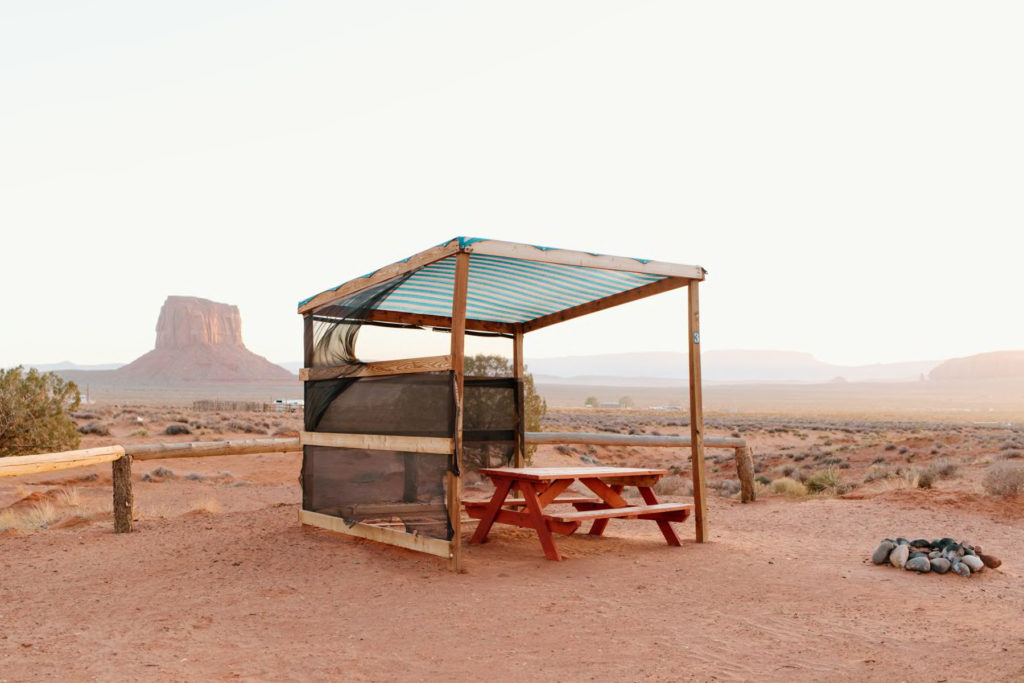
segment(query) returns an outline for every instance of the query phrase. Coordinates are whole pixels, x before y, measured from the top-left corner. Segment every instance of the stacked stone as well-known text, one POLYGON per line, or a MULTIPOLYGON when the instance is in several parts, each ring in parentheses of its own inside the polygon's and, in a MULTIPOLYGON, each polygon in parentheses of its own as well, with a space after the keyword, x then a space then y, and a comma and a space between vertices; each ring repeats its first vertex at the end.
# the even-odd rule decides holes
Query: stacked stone
POLYGON ((902 537, 894 539, 884 539, 872 554, 872 562, 877 565, 888 563, 895 567, 921 573, 934 572, 942 575, 950 571, 965 577, 981 571, 986 567, 994 568, 1000 566, 1001 562, 998 558, 983 553, 980 546, 972 545, 965 541, 957 542, 949 537, 936 540, 916 539, 911 541, 902 537))

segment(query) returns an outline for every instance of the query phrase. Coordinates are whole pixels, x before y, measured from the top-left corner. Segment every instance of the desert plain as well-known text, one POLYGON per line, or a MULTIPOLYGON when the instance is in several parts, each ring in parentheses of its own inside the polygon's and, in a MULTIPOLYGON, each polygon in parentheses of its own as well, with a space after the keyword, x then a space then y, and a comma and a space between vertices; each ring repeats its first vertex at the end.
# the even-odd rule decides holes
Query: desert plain
MULTIPOLYGON (((144 461, 134 464, 135 533, 113 534, 110 466, 0 479, 0 681, 65 680, 639 680, 1023 680, 1024 667, 1024 497, 994 495, 993 469, 1016 465, 1024 455, 1024 428, 1012 422, 777 415, 708 414, 707 435, 741 435, 753 449, 759 499, 740 504, 732 451, 708 449, 710 543, 695 544, 693 521, 676 525, 683 547, 668 547, 653 523, 613 519, 604 537, 556 537, 564 561, 547 562, 534 535, 498 524, 485 545, 466 545, 464 573, 452 574, 441 559, 299 525, 299 454, 290 453, 144 461), (870 563, 870 554, 882 537, 967 539, 1002 559, 1002 566, 967 577, 916 573, 870 563)), ((78 423, 102 425, 81 446, 293 435, 301 428, 301 413, 195 410, 186 405, 98 403, 80 409, 78 423), (167 435, 171 425, 187 426, 189 434, 167 435)), ((661 500, 688 500, 692 494, 688 451, 637 447, 540 446, 534 464, 660 465, 671 472, 659 485, 661 500)), ((543 429, 646 434, 687 434, 682 411, 549 409, 543 429)), ((485 494, 487 483, 470 475, 466 487, 485 494)), ((468 539, 475 522, 467 519, 462 531, 468 539)))

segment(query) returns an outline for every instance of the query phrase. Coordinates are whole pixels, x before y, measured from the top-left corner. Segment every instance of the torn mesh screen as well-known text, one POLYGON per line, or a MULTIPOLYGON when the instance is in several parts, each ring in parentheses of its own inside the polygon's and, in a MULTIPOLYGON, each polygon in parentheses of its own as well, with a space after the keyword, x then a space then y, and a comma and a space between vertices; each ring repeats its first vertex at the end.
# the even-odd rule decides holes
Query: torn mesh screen
MULTIPOLYGON (((454 438, 455 412, 454 372, 427 372, 365 377, 358 376, 367 365, 355 355, 359 329, 366 324, 400 328, 417 327, 375 320, 379 304, 411 274, 318 309, 313 315, 313 332, 307 352, 312 367, 331 367, 337 378, 305 382, 305 427, 308 432, 454 438)), ((394 451, 305 446, 302 475, 304 509, 342 518, 350 523, 363 522, 449 540, 453 531, 449 514, 460 514, 446 509, 446 472, 459 472, 454 455, 409 453, 394 451)), ((465 378, 462 469, 508 465, 513 459, 517 418, 517 386, 513 378, 465 378)))
POLYGON ((341 518, 351 524, 363 522, 450 541, 452 534, 446 503, 445 474, 448 469, 448 458, 444 455, 312 446, 306 445, 304 449, 302 475, 303 509, 341 518))

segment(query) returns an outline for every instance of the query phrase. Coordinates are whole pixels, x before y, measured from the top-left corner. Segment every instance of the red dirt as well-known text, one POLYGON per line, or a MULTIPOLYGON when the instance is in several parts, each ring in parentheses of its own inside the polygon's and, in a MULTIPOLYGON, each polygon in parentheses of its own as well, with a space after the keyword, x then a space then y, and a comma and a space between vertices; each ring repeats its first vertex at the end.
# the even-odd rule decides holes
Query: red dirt
MULTIPOLYGON (((556 537, 565 562, 547 562, 534 536, 522 530, 497 525, 488 544, 466 547, 466 573, 449 574, 442 560, 298 525, 298 455, 267 455, 136 462, 137 533, 116 536, 111 529, 109 467, 0 480, 0 507, 62 483, 77 491, 81 503, 64 518, 85 517, 72 528, 0 533, 0 680, 521 680, 541 677, 565 680, 1024 680, 1024 501, 983 496, 975 489, 976 473, 968 469, 936 490, 859 488, 860 499, 813 498, 795 503, 771 496, 746 506, 710 493, 710 543, 670 549, 650 522, 613 520, 605 538, 556 537), (973 577, 922 575, 872 565, 867 557, 881 538, 892 535, 969 538, 1004 562, 973 577), (179 476, 147 483, 140 477, 161 465, 179 476)), ((568 457, 543 448, 537 464, 556 464, 568 457)), ((676 527, 684 538, 693 539, 693 521, 676 527)))

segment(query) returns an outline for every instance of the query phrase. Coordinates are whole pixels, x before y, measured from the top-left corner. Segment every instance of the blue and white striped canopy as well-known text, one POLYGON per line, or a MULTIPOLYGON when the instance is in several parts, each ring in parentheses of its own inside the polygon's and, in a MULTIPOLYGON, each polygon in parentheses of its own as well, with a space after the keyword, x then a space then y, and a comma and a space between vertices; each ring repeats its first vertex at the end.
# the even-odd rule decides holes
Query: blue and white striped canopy
MULTIPOLYGON (((330 301, 330 307, 359 308, 367 299, 383 296, 374 306, 377 310, 447 317, 451 315, 457 255, 459 251, 469 252, 468 287, 466 318, 475 320, 505 323, 522 323, 680 275, 703 279, 703 268, 657 263, 640 259, 629 259, 462 237, 438 246, 452 246, 451 253, 401 275, 378 282, 370 282, 379 271, 366 275, 368 286, 330 301), (594 267, 591 263, 611 267, 594 267), (574 261, 587 265, 571 265, 574 261)), ((353 287, 358 279, 307 299, 299 304, 300 311, 329 294, 353 287)))

